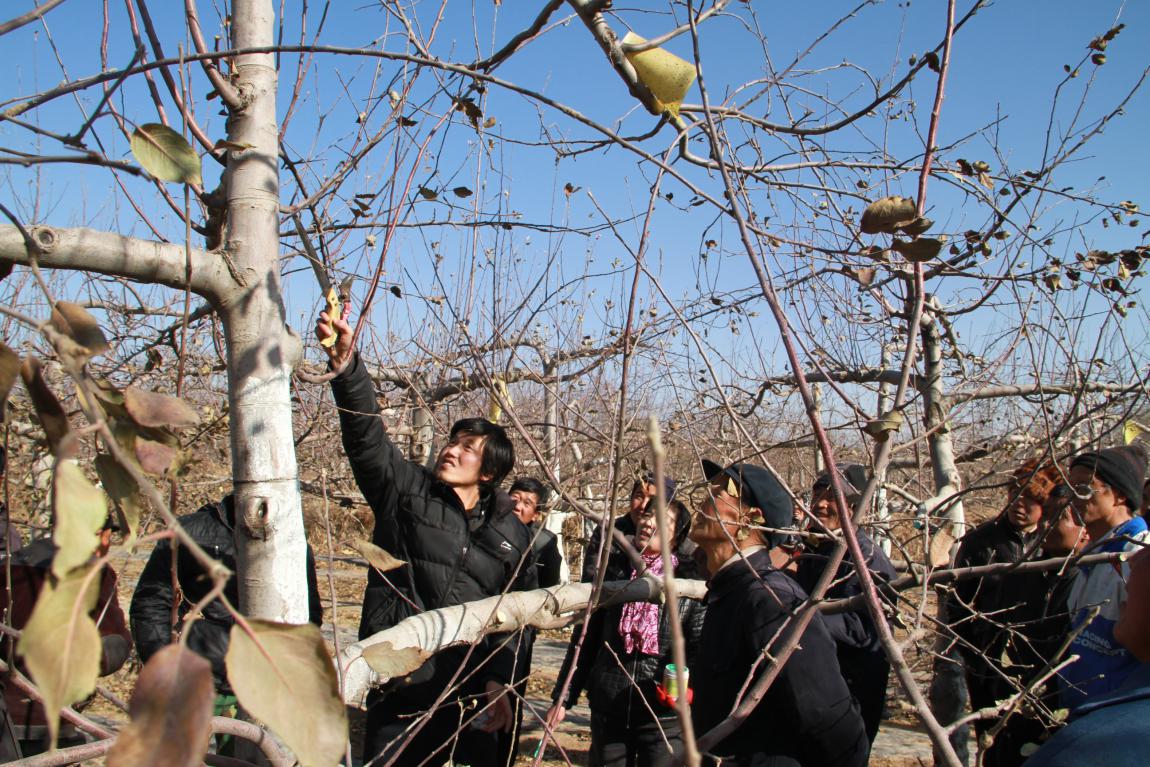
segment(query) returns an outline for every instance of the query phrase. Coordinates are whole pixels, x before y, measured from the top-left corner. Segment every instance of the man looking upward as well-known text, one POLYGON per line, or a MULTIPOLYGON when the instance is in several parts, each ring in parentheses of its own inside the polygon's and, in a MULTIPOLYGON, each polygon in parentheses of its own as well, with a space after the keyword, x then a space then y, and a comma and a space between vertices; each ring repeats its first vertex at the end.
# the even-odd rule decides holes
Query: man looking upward
MULTIPOLYGON (((535 577, 530 560, 530 532, 514 515, 514 502, 497 487, 514 466, 514 447, 503 428, 479 417, 456 421, 432 471, 409 461, 386 435, 373 382, 353 345, 346 311, 336 319, 322 312, 316 330, 321 341, 337 333, 337 341, 326 351, 337 374, 331 384, 340 419, 343 444, 359 487, 375 516, 373 542, 406 563, 386 576, 369 570, 359 634, 363 639, 418 613, 494 596, 513 588, 534 588, 535 577)), ((455 647, 442 651, 409 676, 369 694, 363 759, 367 761, 384 754, 379 763, 439 766, 448 760, 477 767, 495 764, 497 757, 496 733, 511 727, 514 718, 505 690, 512 677, 515 649, 500 637, 487 637, 474 647, 455 647), (478 699, 478 707, 469 707, 464 699, 478 699)))

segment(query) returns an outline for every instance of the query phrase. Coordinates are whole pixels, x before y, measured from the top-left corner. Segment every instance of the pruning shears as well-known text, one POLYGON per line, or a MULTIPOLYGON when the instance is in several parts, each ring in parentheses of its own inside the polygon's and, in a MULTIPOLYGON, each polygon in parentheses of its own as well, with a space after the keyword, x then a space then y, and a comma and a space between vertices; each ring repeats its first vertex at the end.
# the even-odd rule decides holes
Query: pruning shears
MULTIPOLYGON (((351 275, 341 283, 337 292, 326 265, 317 254, 298 215, 293 215, 293 221, 298 235, 302 243, 305 252, 305 256, 312 268, 320 287, 323 297, 326 302, 328 316, 333 319, 341 317, 343 304, 350 299, 351 275)), ((320 341, 321 345, 328 348, 333 347, 338 340, 338 332, 320 341)))

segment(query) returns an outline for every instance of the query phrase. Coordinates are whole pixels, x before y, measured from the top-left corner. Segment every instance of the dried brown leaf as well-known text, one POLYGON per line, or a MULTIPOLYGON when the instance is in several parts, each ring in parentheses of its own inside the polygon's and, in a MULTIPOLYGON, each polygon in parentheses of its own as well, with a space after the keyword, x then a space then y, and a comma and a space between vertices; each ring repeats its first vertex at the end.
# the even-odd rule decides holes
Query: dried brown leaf
POLYGON ((124 403, 130 417, 138 425, 150 428, 185 428, 197 425, 200 419, 198 413, 184 400, 130 386, 124 392, 124 403))
POLYGON ((911 199, 899 196, 888 196, 869 204, 861 217, 860 226, 862 232, 866 234, 892 233, 914 221, 917 216, 917 210, 915 202, 911 199))
POLYGON ((226 662, 228 680, 244 708, 271 728, 292 750, 301 763, 308 767, 335 767, 343 756, 348 733, 346 709, 340 696, 335 668, 318 627, 312 624, 296 626, 249 619, 254 638, 238 624, 232 627, 226 662))
POLYGON ((403 566, 406 562, 395 557, 380 547, 365 540, 353 540, 349 545, 366 559, 371 566, 382 572, 387 572, 403 566))
POLYGON ((39 360, 33 356, 25 359, 21 367, 21 375, 45 434, 51 451, 55 457, 59 459, 74 456, 77 450, 76 440, 70 438, 71 428, 66 414, 61 404, 44 380, 39 360))
POLYGON ((431 657, 431 653, 420 647, 414 647, 394 648, 390 642, 380 642, 371 645, 363 650, 363 657, 371 667, 384 681, 404 677, 418 669, 431 657))
POLYGON ((177 644, 165 647, 154 654, 140 672, 129 704, 130 724, 121 730, 107 757, 107 767, 150 767, 154 765, 170 765, 174 767, 194 767, 202 762, 210 738, 215 694, 210 662, 181 645, 177 644))
POLYGON ((56 330, 70 338, 91 355, 101 354, 111 349, 95 318, 83 307, 74 303, 58 300, 52 312, 51 323, 56 330))

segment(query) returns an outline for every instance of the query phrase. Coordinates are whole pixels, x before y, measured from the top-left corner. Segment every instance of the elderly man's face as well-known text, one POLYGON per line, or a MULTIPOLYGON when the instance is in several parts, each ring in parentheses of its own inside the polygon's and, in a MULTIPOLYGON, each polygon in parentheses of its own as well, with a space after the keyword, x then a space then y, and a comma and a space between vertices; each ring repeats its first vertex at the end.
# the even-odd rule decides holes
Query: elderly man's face
POLYGON ((827 532, 834 532, 841 529, 841 515, 834 494, 833 487, 815 489, 810 508, 812 514, 827 532))

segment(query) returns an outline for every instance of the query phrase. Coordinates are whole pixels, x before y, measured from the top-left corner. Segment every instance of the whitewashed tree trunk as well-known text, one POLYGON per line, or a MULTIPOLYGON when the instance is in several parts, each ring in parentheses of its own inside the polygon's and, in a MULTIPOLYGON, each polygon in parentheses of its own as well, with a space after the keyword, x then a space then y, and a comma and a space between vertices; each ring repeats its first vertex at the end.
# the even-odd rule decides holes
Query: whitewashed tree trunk
MULTIPOLYGON (((246 107, 228 118, 228 139, 253 148, 232 154, 224 180, 229 216, 225 248, 243 283, 220 308, 227 339, 232 462, 237 504, 236 544, 242 609, 246 614, 300 625, 308 620, 308 605, 305 572, 306 544, 293 439, 290 391, 291 374, 301 355, 300 339, 286 327, 279 271, 279 236, 278 124, 276 112, 277 73, 272 53, 237 56, 235 81, 246 107)), ((237 0, 233 4, 234 43, 238 49, 274 45, 276 36, 272 0, 237 0)))
MULTIPOLYGON (((252 617, 299 624, 307 622, 308 608, 305 569, 306 544, 292 429, 290 377, 302 351, 299 339, 286 327, 279 273, 278 212, 278 127, 276 113, 276 72, 272 54, 238 56, 235 83, 246 105, 228 118, 228 140, 252 148, 231 152, 225 178, 229 229, 221 252, 190 251, 191 289, 211 303, 223 320, 227 348, 232 466, 237 505, 237 556, 241 611, 252 617)), ((103 273, 180 289, 187 285, 185 247, 135 239, 87 229, 60 229, 43 225, 29 226, 30 248, 17 226, 0 225, 0 258, 24 265, 34 258, 43 267, 103 273)), ((235 0, 232 6, 236 47, 267 46, 274 44, 274 14, 271 0, 235 0)))

